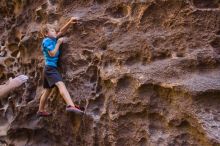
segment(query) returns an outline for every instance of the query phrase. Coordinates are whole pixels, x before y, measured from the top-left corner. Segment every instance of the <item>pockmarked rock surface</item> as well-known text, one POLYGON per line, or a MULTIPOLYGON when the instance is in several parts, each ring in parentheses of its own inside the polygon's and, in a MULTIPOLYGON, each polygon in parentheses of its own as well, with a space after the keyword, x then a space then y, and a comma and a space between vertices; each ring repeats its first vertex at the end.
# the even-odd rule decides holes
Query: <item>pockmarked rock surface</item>
POLYGON ((0 83, 2 84, 10 78, 24 73, 30 77, 29 82, 10 94, 9 98, 2 99, 0 106, 0 145, 21 146, 158 146, 220 146, 220 32, 220 2, 216 0, 0 0, 0 83), (71 16, 79 17, 79 22, 70 28, 66 35, 69 39, 68 43, 62 46, 62 53, 60 61, 60 71, 74 102, 85 108, 85 114, 82 118, 65 112, 65 104, 55 88, 48 99, 47 110, 53 112, 53 116, 48 118, 40 118, 36 117, 40 96, 43 90, 42 85, 42 73, 44 64, 40 46, 42 39, 40 29, 43 24, 48 23, 61 27, 71 16))

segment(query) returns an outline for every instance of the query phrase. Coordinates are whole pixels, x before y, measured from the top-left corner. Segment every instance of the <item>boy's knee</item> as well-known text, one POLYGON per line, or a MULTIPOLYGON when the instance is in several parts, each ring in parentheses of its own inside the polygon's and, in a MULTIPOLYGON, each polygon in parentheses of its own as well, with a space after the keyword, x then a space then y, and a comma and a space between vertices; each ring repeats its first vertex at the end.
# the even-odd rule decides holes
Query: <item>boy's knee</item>
POLYGON ((64 83, 61 81, 58 82, 54 84, 59 88, 64 86, 64 83))
POLYGON ((65 88, 65 84, 61 81, 60 81, 55 84, 58 88, 59 90, 63 90, 61 89, 65 88))
POLYGON ((51 91, 51 89, 44 89, 43 94, 46 95, 50 93, 51 91))

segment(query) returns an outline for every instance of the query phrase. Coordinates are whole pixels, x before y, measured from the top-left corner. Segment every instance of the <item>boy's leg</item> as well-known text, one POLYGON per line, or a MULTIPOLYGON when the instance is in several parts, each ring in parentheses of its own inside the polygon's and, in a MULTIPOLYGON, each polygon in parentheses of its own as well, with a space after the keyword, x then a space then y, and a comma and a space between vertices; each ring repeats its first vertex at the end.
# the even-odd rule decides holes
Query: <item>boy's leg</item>
POLYGON ((66 88, 65 84, 61 81, 60 81, 56 83, 56 85, 59 89, 59 91, 61 95, 65 101, 67 105, 66 110, 66 111, 71 112, 73 112, 77 114, 83 114, 83 110, 82 112, 78 107, 75 106, 69 94, 69 93, 66 88))
POLYGON ((40 99, 39 110, 37 111, 43 112, 44 110, 45 105, 47 97, 48 97, 52 90, 53 89, 45 89, 43 94, 41 95, 40 99))
POLYGON ((75 107, 74 103, 73 102, 67 89, 65 85, 62 81, 60 81, 55 84, 58 88, 61 95, 65 101, 67 105, 71 105, 71 106, 75 107))

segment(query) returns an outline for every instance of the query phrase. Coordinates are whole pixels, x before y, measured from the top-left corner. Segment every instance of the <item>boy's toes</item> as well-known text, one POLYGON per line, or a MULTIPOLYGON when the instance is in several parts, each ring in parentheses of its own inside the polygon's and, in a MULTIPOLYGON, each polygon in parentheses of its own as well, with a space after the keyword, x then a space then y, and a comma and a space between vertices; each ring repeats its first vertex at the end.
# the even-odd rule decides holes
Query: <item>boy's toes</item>
POLYGON ((66 110, 68 112, 73 112, 77 114, 82 115, 84 112, 78 108, 70 105, 67 105, 66 110))
POLYGON ((76 105, 74 106, 84 112, 85 110, 85 108, 83 107, 78 106, 80 105, 76 105))

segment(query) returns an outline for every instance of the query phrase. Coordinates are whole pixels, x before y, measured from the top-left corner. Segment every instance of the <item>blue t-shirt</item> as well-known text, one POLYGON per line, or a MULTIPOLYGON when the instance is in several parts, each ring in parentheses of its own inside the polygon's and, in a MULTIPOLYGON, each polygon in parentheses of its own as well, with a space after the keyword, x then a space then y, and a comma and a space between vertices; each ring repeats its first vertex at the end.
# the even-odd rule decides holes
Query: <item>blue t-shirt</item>
POLYGON ((42 44, 42 48, 41 46, 45 60, 45 65, 56 67, 57 67, 57 63, 59 58, 59 53, 60 55, 59 49, 57 52, 53 57, 49 55, 48 51, 50 51, 54 50, 57 42, 57 39, 55 38, 51 38, 47 37, 43 39, 42 44))

